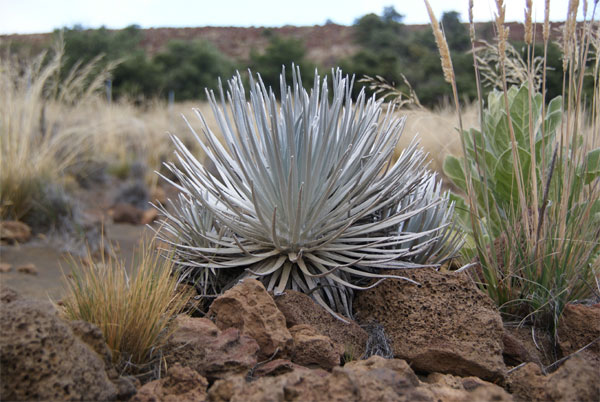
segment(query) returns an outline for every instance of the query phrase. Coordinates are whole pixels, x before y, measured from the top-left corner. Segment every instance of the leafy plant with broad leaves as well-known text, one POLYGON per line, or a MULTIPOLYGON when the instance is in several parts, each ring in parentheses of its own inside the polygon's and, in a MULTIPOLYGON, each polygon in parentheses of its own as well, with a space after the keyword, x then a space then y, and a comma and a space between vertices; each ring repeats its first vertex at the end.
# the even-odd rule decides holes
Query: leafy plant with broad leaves
MULTIPOLYGON (((556 155, 562 162, 553 160, 553 150, 559 146, 557 135, 563 116, 562 96, 551 100, 544 110, 541 94, 535 93, 530 97, 527 85, 511 87, 507 93, 509 113, 517 145, 518 155, 516 165, 513 155, 507 115, 502 91, 492 91, 488 96, 488 102, 483 111, 481 130, 473 128, 462 133, 466 155, 466 161, 451 155, 446 157, 443 168, 446 175, 458 188, 467 194, 467 183, 465 177, 465 166, 470 169, 472 190, 476 196, 476 206, 488 223, 492 237, 497 237, 504 231, 506 219, 515 216, 520 207, 517 180, 517 175, 524 184, 523 189, 525 202, 529 206, 533 205, 535 199, 541 202, 544 198, 548 201, 555 200, 561 188, 555 181, 561 180, 561 174, 556 174, 566 162, 574 169, 573 188, 580 189, 600 176, 600 148, 590 150, 582 161, 574 167, 575 161, 567 159, 578 151, 571 148, 556 155), (532 156, 535 160, 535 177, 532 177, 531 168, 532 156), (551 167, 559 169, 550 174, 551 167), (490 208, 490 200, 494 200, 494 205, 490 208), (530 143, 530 131, 534 140, 530 143), (532 193, 537 188, 536 197, 532 193)), ((460 207, 458 213, 464 229, 470 230, 471 224, 465 201, 461 196, 452 193, 452 197, 460 207)), ((592 200, 592 216, 600 213, 600 200, 592 200)), ((583 139, 579 138, 579 143, 572 146, 581 147, 583 139)), ((579 208, 575 203, 568 208, 579 208)))
POLYGON ((462 211, 460 221, 473 236, 470 256, 475 255, 482 265, 480 280, 483 287, 507 314, 534 319, 553 328, 563 306, 569 301, 588 297, 594 284, 594 274, 598 268, 598 255, 600 251, 600 205, 598 183, 600 172, 600 148, 586 150, 583 137, 563 141, 558 134, 563 123, 563 106, 561 96, 551 100, 544 110, 541 93, 530 94, 528 86, 519 87, 513 86, 506 93, 508 103, 504 103, 504 93, 497 91, 490 93, 486 107, 483 111, 481 130, 473 129, 463 132, 466 156, 463 160, 450 156, 445 160, 444 171, 454 184, 470 196, 473 207, 469 215, 466 200, 453 195, 462 211), (514 148, 510 138, 509 117, 511 122, 516 144, 514 148), (467 187, 465 168, 470 169, 470 188, 467 187), (520 191, 519 182, 523 183, 520 191))
POLYGON ((300 72, 296 67, 289 87, 283 73, 280 78, 280 105, 271 87, 267 90, 259 75, 257 81, 250 76, 249 102, 239 73, 229 81, 227 94, 220 85, 220 101, 212 91, 207 94, 220 130, 221 138, 209 128, 203 116, 195 111, 202 124, 202 136, 189 125, 207 158, 215 167, 214 174, 203 166, 177 137, 173 137, 179 164, 167 165, 178 181, 174 184, 182 193, 169 209, 158 206, 165 218, 161 237, 175 248, 175 261, 182 273, 194 279, 205 295, 217 295, 240 279, 251 277, 258 279, 277 294, 289 289, 305 292, 334 315, 351 317, 353 291, 372 287, 387 278, 408 279, 392 271, 424 267, 436 267, 457 254, 461 241, 452 224, 453 206, 434 175, 424 165, 425 155, 413 142, 394 163, 392 157, 405 120, 395 117, 393 107, 383 113, 382 103, 361 93, 355 102, 351 99, 352 81, 338 70, 332 75, 333 91, 331 95, 327 80, 316 75, 310 93, 302 87, 300 72))
MULTIPOLYGON (((526 184, 530 182, 532 154, 538 167, 535 178, 538 190, 542 191, 544 178, 540 167, 549 165, 552 159, 552 152, 556 138, 556 130, 561 121, 562 111, 562 100, 559 96, 551 101, 542 120, 542 94, 535 94, 531 99, 531 115, 529 111, 529 92, 526 86, 510 88, 508 92, 508 103, 519 154, 518 160, 520 169, 516 172, 513 168, 513 156, 507 116, 502 92, 494 90, 488 96, 487 106, 483 111, 481 130, 473 128, 462 133, 466 155, 467 166, 470 170, 473 189, 477 196, 477 205, 480 211, 485 212, 494 236, 501 234, 501 222, 510 215, 509 210, 519 206, 512 201, 518 199, 517 174, 526 184), (535 152, 531 149, 529 139, 530 127, 530 116, 533 123, 534 143, 535 152), (488 209, 485 204, 492 198, 498 203, 497 208, 488 209)), ((445 158, 443 169, 446 175, 458 188, 467 194, 467 183, 465 177, 464 162, 454 156, 450 155, 445 158)), ((525 188, 525 198, 531 206, 533 185, 525 188)), ((469 214, 461 214, 465 229, 470 229, 469 214)), ((462 206, 466 205, 461 197, 457 202, 462 206)))

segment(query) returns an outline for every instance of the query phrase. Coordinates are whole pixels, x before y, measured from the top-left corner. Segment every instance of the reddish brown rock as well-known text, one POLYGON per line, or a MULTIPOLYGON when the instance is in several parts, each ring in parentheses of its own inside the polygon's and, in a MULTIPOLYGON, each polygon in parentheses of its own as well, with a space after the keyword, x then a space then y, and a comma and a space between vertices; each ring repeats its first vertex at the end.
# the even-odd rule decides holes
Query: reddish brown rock
POLYGON ((516 366, 525 362, 538 362, 537 358, 531 354, 521 340, 511 333, 511 331, 505 328, 502 338, 503 346, 503 357, 504 361, 507 366, 516 366))
POLYGON ((586 349, 580 352, 580 355, 590 362, 596 370, 600 371, 600 339, 600 303, 592 305, 572 304, 568 304, 565 308, 559 321, 558 330, 559 347, 563 356, 569 355, 588 345, 586 349))
POLYGON ((356 322, 352 321, 345 323, 335 318, 330 314, 321 306, 314 302, 312 298, 303 293, 291 290, 287 290, 281 295, 274 296, 274 299, 280 311, 284 314, 288 328, 292 327, 296 325, 305 324, 311 325, 320 334, 328 337, 341 348, 348 355, 359 358, 364 354, 368 336, 367 332, 359 326, 356 322))
POLYGON ((319 334, 316 331, 312 326, 305 324, 292 326, 289 330, 293 337, 294 343, 292 354, 292 361, 303 366, 317 366, 327 370, 340 365, 343 349, 332 342, 330 338, 319 334))
POLYGON ((239 376, 217 381, 209 390, 209 400, 217 402, 224 401, 236 402, 240 401, 347 401, 351 402, 368 401, 467 401, 482 400, 512 401, 511 396, 499 387, 476 378, 463 379, 455 377, 448 379, 446 375, 431 379, 428 383, 422 383, 405 361, 396 359, 385 359, 376 355, 367 360, 352 362, 343 367, 335 367, 330 374, 322 370, 299 369, 274 377, 262 377, 250 382, 239 376))
POLYGON ((327 374, 326 370, 308 368, 285 359, 277 359, 261 363, 260 363, 249 373, 248 378, 251 379, 267 376, 276 376, 297 370, 301 371, 306 370, 318 372, 323 376, 327 374))
POLYGON ((111 215, 114 223, 126 223, 130 224, 137 225, 141 223, 144 212, 131 204, 125 203, 116 203, 109 211, 109 215, 111 215))
POLYGON ((225 379, 216 381, 208 390, 208 400, 212 402, 228 402, 233 401, 233 397, 242 393, 246 384, 245 376, 237 375, 235 376, 230 376, 225 379))
POLYGON ((276 359, 271 361, 265 362, 264 364, 260 364, 250 373, 250 377, 253 378, 267 376, 275 376, 290 372, 296 368, 301 366, 293 363, 289 360, 285 359, 276 359))
POLYGON ((22 265, 16 268, 16 271, 20 273, 31 275, 38 275, 38 271, 35 265, 31 263, 23 265, 22 265))
POLYGON ((600 372, 594 368, 584 359, 578 356, 574 356, 566 361, 558 370, 549 375, 543 375, 539 366, 534 363, 529 363, 509 374, 508 379, 508 389, 517 401, 549 402, 556 401, 564 401, 597 402, 600 395, 600 372))
POLYGON ((10 243, 16 242, 21 243, 27 242, 31 237, 31 228, 27 225, 19 221, 0 221, 0 240, 6 241, 10 243))
POLYGON ((255 340, 248 336, 240 333, 236 328, 229 328, 222 331, 218 329, 214 323, 204 318, 193 318, 186 315, 180 315, 176 319, 177 328, 167 342, 163 353, 169 366, 179 363, 183 366, 192 368, 200 374, 212 380, 234 374, 246 374, 257 362, 258 345, 255 340))
MULTIPOLYGON (((502 356, 503 345, 502 341, 503 327, 501 318, 492 300, 477 289, 465 276, 451 273, 438 272, 432 269, 406 270, 400 274, 419 282, 418 286, 403 280, 387 280, 372 289, 358 292, 355 301, 355 307, 359 321, 373 320, 383 325, 386 335, 390 339, 395 358, 407 359, 415 370, 426 372, 438 372, 464 376, 475 376, 490 380, 503 379, 506 368, 502 356)), ((388 272, 395 275, 399 272, 388 272)))
POLYGON ((50 303, 21 299, 17 299, 8 303, 4 303, 0 309, 2 326, 0 333, 0 363, 1 371, 0 400, 111 400, 117 397, 117 389, 107 376, 103 359, 95 353, 93 349, 75 335, 70 326, 59 318, 57 312, 50 303))
POLYGON ((499 386, 482 380, 477 377, 459 377, 447 374, 434 373, 427 376, 425 380, 425 387, 434 395, 434 400, 448 402, 471 401, 513 401, 514 398, 499 386))
POLYGON ((259 360, 265 360, 272 357, 276 352, 279 357, 288 357, 294 343, 292 337, 286 326, 285 318, 274 302, 272 297, 268 294, 261 282, 253 279, 246 279, 227 291, 213 302, 209 311, 209 315, 214 317, 217 327, 223 330, 229 328, 236 328, 245 334, 255 339, 260 348, 259 355, 259 360))
POLYGON ((166 377, 146 384, 139 389, 137 394, 130 400, 133 402, 201 402, 207 400, 207 393, 208 381, 194 370, 177 364, 168 370, 166 377))
MULTIPOLYGON (((520 350, 521 345, 526 351, 526 355, 521 348, 521 356, 518 358, 524 361, 521 362, 532 362, 542 366, 549 366, 561 357, 557 355, 557 348, 553 337, 551 333, 540 328, 534 328, 530 326, 511 327, 506 326, 504 330, 506 334, 513 338, 520 346, 517 346, 520 350), (525 357, 530 360, 523 360, 525 357)), ((503 341, 508 339, 503 336, 503 341)), ((506 353, 506 345, 503 353, 506 353)), ((513 348, 513 352, 518 353, 513 348)), ((515 365, 513 360, 511 364, 515 365)), ((513 347, 509 345, 510 349, 513 347)), ((517 358, 515 354, 513 357, 517 358)))

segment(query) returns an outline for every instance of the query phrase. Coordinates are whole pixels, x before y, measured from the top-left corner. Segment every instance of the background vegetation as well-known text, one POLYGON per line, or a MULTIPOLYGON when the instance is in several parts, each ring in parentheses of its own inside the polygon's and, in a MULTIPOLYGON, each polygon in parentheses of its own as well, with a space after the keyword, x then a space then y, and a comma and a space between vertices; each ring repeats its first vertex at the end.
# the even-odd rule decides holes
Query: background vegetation
MULTIPOLYGON (((130 98, 140 102, 157 97, 179 101, 205 98, 204 88, 215 88, 219 77, 229 78, 236 69, 245 72, 248 68, 261 72, 264 84, 278 86, 278 76, 284 64, 290 72, 291 63, 302 66, 305 75, 316 67, 323 71, 338 65, 347 73, 356 74, 358 79, 364 75, 379 76, 394 85, 403 85, 405 76, 424 106, 433 107, 448 101, 452 95, 450 89, 444 85, 435 41, 430 28, 403 25, 404 16, 391 7, 385 7, 381 15, 369 14, 357 19, 353 28, 353 53, 329 63, 318 63, 308 57, 305 45, 300 39, 278 35, 273 30, 265 29, 262 35, 268 39, 268 45, 262 49, 251 48, 248 57, 233 59, 220 52, 212 42, 201 40, 172 40, 151 54, 144 45, 144 31, 134 25, 121 30, 89 29, 79 26, 57 30, 54 36, 63 35, 65 42, 65 58, 62 75, 66 76, 71 69, 79 63, 85 64, 103 55, 96 67, 101 68, 110 63, 116 63, 109 86, 112 99, 130 98)), ((462 23, 458 12, 445 12, 441 19, 451 52, 461 101, 473 101, 477 95, 475 83, 468 26, 462 23)), ((549 69, 546 86, 549 96, 561 95, 562 65, 560 49, 553 43, 549 43, 547 62, 549 69)), ((25 54, 32 52, 32 45, 17 40, 3 46, 14 52, 25 54)), ((478 40, 493 40, 494 31, 491 26, 483 26, 478 40)), ((516 51, 525 56, 526 48, 522 43, 513 43, 516 51)), ((355 96, 364 84, 359 82, 355 87, 355 96)), ((543 52, 540 44, 535 49, 538 55, 543 52)))

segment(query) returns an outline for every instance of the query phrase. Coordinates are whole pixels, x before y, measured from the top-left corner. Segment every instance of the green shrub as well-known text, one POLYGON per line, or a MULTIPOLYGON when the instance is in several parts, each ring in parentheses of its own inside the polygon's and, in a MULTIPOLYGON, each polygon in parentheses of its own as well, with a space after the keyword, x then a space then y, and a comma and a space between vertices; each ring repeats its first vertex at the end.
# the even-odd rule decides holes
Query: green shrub
MULTIPOLYGON (((496 238, 503 230, 502 225, 508 217, 514 216, 513 210, 519 205, 513 201, 518 199, 517 174, 525 184, 536 180, 536 186, 525 186, 524 191, 526 205, 532 205, 534 198, 532 192, 535 187, 538 191, 537 198, 541 200, 546 178, 543 176, 552 160, 552 154, 556 141, 556 133, 562 118, 562 97, 554 98, 543 111, 542 94, 535 94, 530 98, 527 86, 511 87, 507 94, 510 116, 519 152, 518 163, 519 171, 514 170, 511 138, 509 133, 508 116, 504 102, 504 94, 499 91, 492 91, 488 96, 488 101, 483 112, 481 130, 473 128, 462 133, 466 154, 462 161, 453 156, 448 156, 444 163, 444 173, 454 184, 466 194, 467 188, 465 166, 470 170, 471 184, 477 196, 477 206, 480 214, 484 213, 492 230, 491 235, 496 238), (529 121, 534 123, 531 132, 534 137, 534 152, 530 147, 529 137, 530 133, 529 121), (532 154, 535 158, 536 172, 535 178, 530 177, 531 173, 532 154), (492 198, 497 206, 488 210, 487 201, 492 198)), ((464 226, 467 229, 471 227, 467 214, 464 226)))

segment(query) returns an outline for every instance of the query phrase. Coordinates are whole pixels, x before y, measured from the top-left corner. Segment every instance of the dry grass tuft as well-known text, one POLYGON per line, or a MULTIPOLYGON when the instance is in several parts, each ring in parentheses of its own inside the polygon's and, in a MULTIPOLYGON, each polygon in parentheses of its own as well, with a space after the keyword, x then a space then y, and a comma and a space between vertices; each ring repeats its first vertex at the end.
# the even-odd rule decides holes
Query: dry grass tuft
POLYGON ((175 328, 170 325, 173 318, 182 311, 189 295, 176 291, 178 283, 177 277, 172 275, 172 263, 153 250, 153 243, 145 246, 141 243, 139 259, 127 273, 123 261, 103 256, 99 262, 94 261, 90 252, 85 260, 73 261, 72 271, 65 278, 68 295, 63 301, 62 311, 67 318, 73 320, 82 320, 95 324, 101 329, 107 343, 113 354, 113 362, 124 372, 136 373, 146 369, 158 357, 156 351, 160 348, 175 328))

